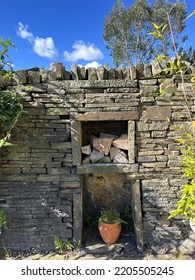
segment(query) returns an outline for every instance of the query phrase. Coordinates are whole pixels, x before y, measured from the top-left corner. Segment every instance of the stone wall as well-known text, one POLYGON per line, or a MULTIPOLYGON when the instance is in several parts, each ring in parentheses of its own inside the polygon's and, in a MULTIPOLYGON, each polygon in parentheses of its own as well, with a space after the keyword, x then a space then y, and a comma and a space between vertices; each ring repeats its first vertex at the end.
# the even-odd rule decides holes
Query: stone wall
MULTIPOLYGON (((157 75, 158 65, 147 65, 125 69, 107 69, 103 67, 85 70, 73 64, 71 72, 66 71, 62 63, 53 63, 48 71, 41 69, 20 70, 14 73, 12 81, 4 82, 0 79, 0 86, 2 90, 9 89, 24 98, 25 114, 13 131, 11 140, 14 145, 0 150, 0 206, 7 214, 8 228, 2 235, 7 248, 11 250, 19 250, 28 251, 33 249, 46 251, 54 249, 53 238, 56 233, 60 238, 77 244, 81 242, 82 228, 82 187, 83 179, 82 174, 100 172, 126 173, 127 179, 139 188, 141 199, 141 212, 140 219, 144 246, 156 250, 161 247, 167 250, 176 248, 189 235, 190 231, 188 224, 180 219, 167 220, 168 215, 179 195, 179 187, 184 181, 181 172, 181 148, 175 140, 178 136, 178 126, 188 121, 180 92, 184 89, 179 78, 172 72, 165 84, 162 75, 157 75), (79 125, 82 121, 116 120, 127 120, 129 124, 130 137, 129 144, 130 162, 126 165, 111 165, 104 171, 101 166, 82 168, 80 160, 79 125), (163 89, 167 91, 163 96, 158 92, 163 89)), ((192 85, 186 75, 185 84, 192 112, 194 112, 195 97, 192 85)))

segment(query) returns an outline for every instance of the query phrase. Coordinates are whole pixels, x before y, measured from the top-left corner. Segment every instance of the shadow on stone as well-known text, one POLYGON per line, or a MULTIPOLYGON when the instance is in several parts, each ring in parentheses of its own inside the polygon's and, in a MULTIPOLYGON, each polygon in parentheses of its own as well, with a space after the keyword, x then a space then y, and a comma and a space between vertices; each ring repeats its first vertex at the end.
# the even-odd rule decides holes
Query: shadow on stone
POLYGON ((85 245, 85 249, 86 253, 91 254, 116 254, 123 255, 121 254, 130 255, 137 255, 136 244, 135 234, 132 234, 127 236, 121 235, 117 242, 115 244, 109 245, 105 243, 104 243, 99 234, 100 233, 98 233, 91 232, 87 234, 85 245))

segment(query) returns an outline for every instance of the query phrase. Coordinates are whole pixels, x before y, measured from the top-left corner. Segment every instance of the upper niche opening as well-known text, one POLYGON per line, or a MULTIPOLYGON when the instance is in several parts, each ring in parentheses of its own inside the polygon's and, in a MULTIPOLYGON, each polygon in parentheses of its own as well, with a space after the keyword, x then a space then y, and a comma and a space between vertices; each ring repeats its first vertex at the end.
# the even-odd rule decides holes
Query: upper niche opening
POLYGON ((116 163, 127 164, 129 163, 128 158, 128 121, 85 121, 87 122, 82 122, 81 126, 82 130, 81 149, 82 155, 81 162, 85 164, 104 163, 116 163))

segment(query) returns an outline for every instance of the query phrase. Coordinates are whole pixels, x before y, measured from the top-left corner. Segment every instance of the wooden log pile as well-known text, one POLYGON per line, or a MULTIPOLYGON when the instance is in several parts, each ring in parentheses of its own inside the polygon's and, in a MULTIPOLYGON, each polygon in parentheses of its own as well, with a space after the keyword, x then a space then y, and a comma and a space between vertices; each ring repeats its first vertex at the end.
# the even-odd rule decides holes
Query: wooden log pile
POLYGON ((82 163, 84 164, 91 163, 115 163, 128 164, 128 135, 124 134, 119 137, 111 134, 101 133, 100 132, 100 137, 91 136, 90 144, 81 147, 81 151, 83 155, 83 159, 82 163))

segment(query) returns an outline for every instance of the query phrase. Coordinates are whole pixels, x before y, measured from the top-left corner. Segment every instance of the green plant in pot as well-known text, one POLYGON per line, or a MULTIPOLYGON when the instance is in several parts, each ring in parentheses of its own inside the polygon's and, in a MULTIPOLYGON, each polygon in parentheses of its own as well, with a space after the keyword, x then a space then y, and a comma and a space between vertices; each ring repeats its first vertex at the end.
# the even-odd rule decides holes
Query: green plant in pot
POLYGON ((110 210, 105 210, 101 212, 101 215, 98 222, 98 226, 99 232, 104 242, 110 245, 110 244, 114 244, 118 239, 120 235, 122 228, 121 222, 122 223, 126 223, 125 221, 120 218, 120 213, 115 209, 108 209, 110 210))
POLYGON ((6 216, 3 210, 0 210, 0 235, 2 231, 6 226, 6 216))

